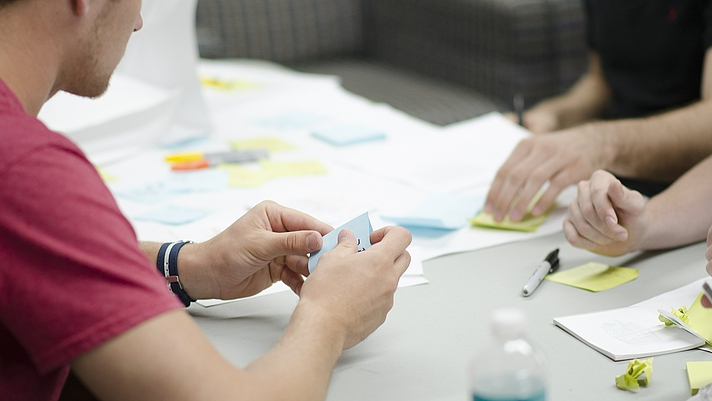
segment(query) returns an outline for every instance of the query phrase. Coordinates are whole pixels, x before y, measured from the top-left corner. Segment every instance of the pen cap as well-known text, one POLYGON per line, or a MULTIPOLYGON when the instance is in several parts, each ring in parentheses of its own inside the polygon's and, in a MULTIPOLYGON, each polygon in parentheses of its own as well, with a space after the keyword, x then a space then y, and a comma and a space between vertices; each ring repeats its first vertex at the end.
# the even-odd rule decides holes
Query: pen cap
POLYGON ((491 328, 492 334, 496 337, 504 339, 509 339, 516 338, 522 335, 524 331, 526 323, 526 318, 524 313, 522 310, 514 308, 499 308, 492 312, 491 319, 491 328))

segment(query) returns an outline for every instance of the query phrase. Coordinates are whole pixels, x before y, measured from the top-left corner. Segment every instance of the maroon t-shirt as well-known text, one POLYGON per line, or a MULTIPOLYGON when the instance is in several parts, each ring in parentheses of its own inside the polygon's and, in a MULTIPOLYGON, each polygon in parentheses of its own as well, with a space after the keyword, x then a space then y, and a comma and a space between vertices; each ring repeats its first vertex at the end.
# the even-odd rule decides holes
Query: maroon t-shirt
POLYGON ((59 397, 73 359, 125 331, 157 315, 182 307, 177 298, 170 294, 153 264, 141 253, 133 228, 119 210, 111 194, 92 165, 75 145, 65 137, 50 130, 34 117, 27 114, 19 100, 0 79, 0 400, 53 400, 59 397))

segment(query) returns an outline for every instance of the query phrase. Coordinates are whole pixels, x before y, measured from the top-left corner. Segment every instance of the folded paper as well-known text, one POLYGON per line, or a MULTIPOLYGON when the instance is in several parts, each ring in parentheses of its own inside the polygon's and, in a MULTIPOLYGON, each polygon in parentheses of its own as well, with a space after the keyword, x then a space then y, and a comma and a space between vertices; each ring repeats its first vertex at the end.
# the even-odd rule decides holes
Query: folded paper
POLYGON ((652 370, 653 358, 642 360, 635 359, 629 363, 625 373, 616 377, 615 381, 616 387, 623 390, 636 391, 642 386, 648 386, 652 378, 652 370))

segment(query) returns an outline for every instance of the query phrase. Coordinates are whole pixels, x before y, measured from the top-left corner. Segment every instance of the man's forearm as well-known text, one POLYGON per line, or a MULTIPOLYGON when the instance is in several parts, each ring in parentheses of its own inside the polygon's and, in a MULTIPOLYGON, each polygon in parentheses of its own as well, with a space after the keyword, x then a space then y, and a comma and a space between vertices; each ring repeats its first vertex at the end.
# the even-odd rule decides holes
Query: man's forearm
POLYGON ((708 157, 679 179, 668 189, 650 200, 646 206, 651 222, 643 245, 643 249, 661 249, 684 245, 705 239, 708 230, 712 224, 712 183, 709 179, 712 175, 712 157, 708 157))
POLYGON ((600 159, 605 160, 603 168, 623 177, 644 179, 663 182, 672 182, 712 153, 712 101, 700 101, 689 106, 662 114, 644 118, 592 123, 590 129, 608 149, 600 159))

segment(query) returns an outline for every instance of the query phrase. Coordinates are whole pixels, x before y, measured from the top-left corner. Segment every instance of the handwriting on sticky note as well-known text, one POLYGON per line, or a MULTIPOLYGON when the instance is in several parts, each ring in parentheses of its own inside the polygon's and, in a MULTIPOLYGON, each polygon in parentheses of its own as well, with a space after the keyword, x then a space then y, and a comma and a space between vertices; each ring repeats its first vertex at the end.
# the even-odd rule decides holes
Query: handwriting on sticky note
POLYGON ((321 250, 311 253, 309 259, 308 268, 311 273, 316 266, 321 255, 334 249, 338 244, 338 234, 344 229, 348 229, 353 232, 357 240, 357 247, 359 252, 364 251, 371 246, 370 235, 373 231, 371 223, 367 212, 366 212, 323 236, 323 244, 321 250))
POLYGON ((614 267, 599 263, 591 262, 586 264, 570 269, 551 274, 545 277, 548 280, 594 292, 604 291, 634 280, 638 275, 638 269, 622 267, 614 267))

